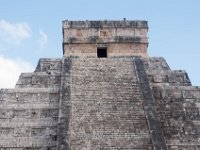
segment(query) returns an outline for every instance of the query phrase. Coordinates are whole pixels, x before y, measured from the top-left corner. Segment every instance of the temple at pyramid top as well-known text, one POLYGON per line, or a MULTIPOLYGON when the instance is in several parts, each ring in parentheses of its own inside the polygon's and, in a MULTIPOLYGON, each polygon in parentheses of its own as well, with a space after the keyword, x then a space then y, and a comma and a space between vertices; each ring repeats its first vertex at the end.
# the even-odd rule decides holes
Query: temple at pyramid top
POLYGON ((108 20, 100 21, 69 21, 67 20, 63 21, 63 54, 64 56, 95 57, 102 57, 123 56, 141 56, 146 57, 148 56, 147 52, 148 42, 147 31, 148 33, 148 25, 147 21, 129 20, 124 19, 120 21, 112 21, 108 20))

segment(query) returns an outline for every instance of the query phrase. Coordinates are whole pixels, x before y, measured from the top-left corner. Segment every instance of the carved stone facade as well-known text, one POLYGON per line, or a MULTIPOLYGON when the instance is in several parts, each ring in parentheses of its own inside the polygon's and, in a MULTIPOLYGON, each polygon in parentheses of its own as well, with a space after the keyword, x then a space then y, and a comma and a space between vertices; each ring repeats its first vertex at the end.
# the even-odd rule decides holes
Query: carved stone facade
POLYGON ((175 71, 170 69, 164 58, 156 58, 148 57, 147 52, 148 43, 146 34, 148 27, 146 21, 63 21, 63 28, 64 37, 63 46, 64 57, 59 59, 40 59, 36 70, 32 73, 22 73, 14 89, 1 89, 0 94, 0 146, 2 150, 57 150, 123 150, 196 150, 200 149, 200 87, 192 87, 186 71, 175 71))
POLYGON ((107 48, 108 57, 113 56, 147 56, 148 39, 147 36, 148 26, 146 21, 110 21, 104 20, 106 21, 63 21, 63 50, 64 56, 79 56, 81 57, 96 56, 96 52, 98 48, 107 48))

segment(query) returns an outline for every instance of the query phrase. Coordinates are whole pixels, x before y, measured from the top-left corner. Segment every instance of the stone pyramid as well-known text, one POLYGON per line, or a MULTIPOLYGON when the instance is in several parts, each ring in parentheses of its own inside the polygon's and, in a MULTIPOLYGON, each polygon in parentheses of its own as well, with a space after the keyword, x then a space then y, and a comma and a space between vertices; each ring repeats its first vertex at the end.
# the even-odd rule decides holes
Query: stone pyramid
POLYGON ((33 73, 22 73, 14 89, 1 89, 0 94, 0 149, 3 150, 196 150, 200 149, 200 88, 192 86, 187 74, 185 71, 177 70, 171 70, 164 58, 155 58, 149 57, 147 53, 148 41, 147 35, 148 29, 148 25, 146 21, 127 21, 129 20, 115 21, 106 20, 102 21, 69 21, 67 20, 63 22, 63 58, 54 59, 48 58, 43 58, 39 60, 38 65, 33 73))

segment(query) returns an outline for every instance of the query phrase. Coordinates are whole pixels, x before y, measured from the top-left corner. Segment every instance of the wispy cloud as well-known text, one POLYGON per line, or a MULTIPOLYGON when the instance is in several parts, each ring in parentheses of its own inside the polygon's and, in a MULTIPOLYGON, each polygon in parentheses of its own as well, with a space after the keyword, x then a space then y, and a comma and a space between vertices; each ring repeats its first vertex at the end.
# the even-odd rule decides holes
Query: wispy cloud
POLYGON ((42 30, 39 30, 40 37, 38 41, 39 42, 39 46, 40 50, 45 48, 46 44, 47 44, 48 38, 47 34, 42 30))
POLYGON ((24 40, 31 37, 31 30, 30 26, 26 23, 11 23, 4 20, 0 20, 0 40, 6 42, 11 42, 11 43, 19 45, 24 40))
POLYGON ((19 59, 9 59, 2 56, 0 56, 0 88, 13 88, 15 85, 18 79, 21 72, 29 72, 33 71, 33 66, 29 63, 18 58, 19 59))

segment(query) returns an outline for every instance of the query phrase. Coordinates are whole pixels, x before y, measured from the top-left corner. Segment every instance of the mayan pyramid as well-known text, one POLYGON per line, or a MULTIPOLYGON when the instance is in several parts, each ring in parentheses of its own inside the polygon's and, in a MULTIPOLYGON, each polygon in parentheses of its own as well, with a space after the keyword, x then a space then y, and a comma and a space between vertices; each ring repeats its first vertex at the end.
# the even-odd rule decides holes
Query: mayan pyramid
POLYGON ((186 71, 176 70, 171 70, 164 58, 149 57, 147 50, 148 46, 148 36, 147 38, 148 26, 147 21, 128 20, 114 21, 107 20, 101 21, 69 21, 63 21, 63 58, 41 58, 34 72, 30 73, 22 73, 14 89, 1 89, 0 94, 0 150, 200 150, 200 87, 196 87, 192 86, 186 71))

